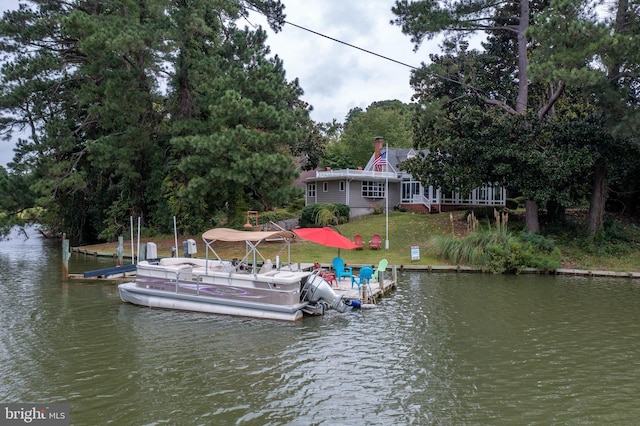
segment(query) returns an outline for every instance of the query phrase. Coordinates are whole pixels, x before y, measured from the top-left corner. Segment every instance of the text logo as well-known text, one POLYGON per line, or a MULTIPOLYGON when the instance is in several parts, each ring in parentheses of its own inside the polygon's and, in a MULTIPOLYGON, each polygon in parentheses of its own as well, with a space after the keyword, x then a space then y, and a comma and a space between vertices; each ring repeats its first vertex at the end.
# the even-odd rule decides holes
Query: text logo
POLYGON ((0 403, 0 424, 5 425, 26 425, 49 426, 70 426, 69 409, 69 404, 63 404, 59 403, 53 404, 21 403, 0 403))

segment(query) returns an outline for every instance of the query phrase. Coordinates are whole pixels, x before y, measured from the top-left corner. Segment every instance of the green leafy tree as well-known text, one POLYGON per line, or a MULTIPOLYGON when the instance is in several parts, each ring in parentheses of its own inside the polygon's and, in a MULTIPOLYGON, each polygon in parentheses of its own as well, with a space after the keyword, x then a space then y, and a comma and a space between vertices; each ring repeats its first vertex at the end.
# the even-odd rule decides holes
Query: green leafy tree
POLYGON ((412 146, 412 131, 411 124, 412 110, 410 105, 395 100, 375 102, 370 105, 365 112, 355 108, 349 113, 347 122, 339 141, 328 148, 328 161, 328 165, 337 168, 353 168, 366 166, 373 152, 375 136, 383 136, 386 144, 392 147, 401 148, 407 148, 412 146))
POLYGON ((322 127, 311 120, 308 123, 308 131, 307 136, 299 140, 295 146, 293 152, 299 160, 299 165, 302 170, 312 170, 316 168, 326 153, 326 148, 329 142, 329 137, 323 134, 322 127))
POLYGON ((28 137, 19 139, 16 148, 16 153, 12 167, 24 176, 30 175, 31 187, 44 214, 41 220, 55 229, 66 228, 72 238, 82 236, 86 217, 84 213, 86 209, 85 199, 86 181, 81 171, 86 160, 85 151, 78 141, 84 130, 86 112, 79 108, 74 95, 79 86, 79 82, 70 77, 81 58, 75 47, 75 42, 64 34, 62 22, 70 14, 69 5, 54 1, 24 2, 18 10, 5 12, 0 23, 1 47, 3 57, 0 108, 2 112, 2 130, 9 139, 15 130, 26 132, 28 137))
POLYGON ((280 59, 268 59, 264 31, 239 30, 234 23, 252 8, 264 11, 272 28, 283 26, 283 6, 279 1, 263 0, 233 2, 168 0, 91 0, 75 3, 29 0, 17 11, 6 13, 0 23, 0 48, 3 55, 0 129, 9 137, 13 130, 29 129, 29 137, 17 143, 15 165, 24 173, 44 214, 42 221, 65 231, 80 242, 119 234, 131 215, 144 217, 145 224, 167 229, 171 215, 177 215, 193 226, 205 226, 224 216, 231 221, 243 209, 267 209, 284 203, 298 193, 290 185, 297 173, 292 158, 295 148, 308 134, 308 106, 299 99, 301 92, 297 80, 286 82, 280 59))
POLYGON ((0 199, 0 226, 9 226, 15 224, 22 224, 23 213, 29 209, 35 206, 35 195, 30 189, 33 177, 31 174, 26 174, 10 171, 0 166, 0 193, 5 194, 0 199))
POLYGON ((462 51, 458 55, 432 56, 434 63, 427 71, 438 73, 438 78, 417 72, 416 78, 421 78, 420 101, 431 113, 417 116, 417 127, 420 131, 429 154, 406 162, 403 167, 425 183, 435 184, 448 190, 470 191, 488 181, 501 183, 516 193, 525 193, 542 205, 554 202, 565 207, 585 198, 586 178, 583 172, 595 162, 593 146, 585 142, 599 134, 592 118, 592 112, 581 105, 564 102, 558 104, 558 114, 541 121, 529 115, 510 115, 489 107, 466 86, 454 83, 454 79, 465 81, 472 75, 475 90, 490 81, 491 70, 485 75, 474 70, 490 70, 494 59, 485 53, 462 51))
POLYGON ((174 29, 176 35, 177 63, 172 85, 175 90, 172 100, 172 144, 175 157, 179 159, 172 170, 172 179, 165 182, 167 197, 176 196, 185 212, 203 219, 213 211, 224 211, 228 222, 232 223, 247 209, 267 210, 275 206, 284 204, 298 194, 291 184, 298 175, 292 157, 294 148, 307 133, 308 111, 298 98, 302 93, 297 81, 287 82, 282 64, 278 58, 268 59, 269 48, 265 46, 266 34, 263 30, 250 31, 237 29, 233 20, 245 12, 226 2, 222 7, 205 1, 182 4, 174 12, 174 21, 180 22, 195 14, 201 18, 196 26, 177 25, 174 29))
POLYGON ((609 11, 613 19, 603 20, 590 2, 575 0, 554 1, 550 2, 550 8, 535 19, 538 23, 531 31, 532 36, 540 42, 540 47, 533 52, 531 74, 534 81, 545 82, 552 76, 566 81, 567 86, 580 90, 585 101, 600 109, 602 116, 602 127, 606 129, 607 137, 601 140, 597 147, 598 159, 589 171, 592 177, 588 233, 593 237, 601 230, 609 182, 619 176, 619 165, 628 163, 629 156, 638 159, 638 153, 630 139, 637 138, 640 128, 640 54, 636 47, 640 41, 640 10, 636 1, 620 0, 611 5, 609 11))
MULTIPOLYGON (((423 181, 466 192, 486 181, 499 182, 517 193, 526 193, 550 211, 562 212, 566 207, 582 204, 589 196, 592 174, 584 172, 592 170, 599 161, 608 161, 613 176, 623 176, 630 171, 628 159, 639 157, 632 143, 618 138, 613 145, 601 113, 595 105, 587 103, 578 93, 568 92, 555 104, 553 113, 542 121, 524 115, 514 117, 487 108, 482 100, 465 92, 464 86, 452 83, 453 76, 461 80, 475 69, 488 70, 490 66, 481 66, 482 62, 493 63, 491 57, 479 52, 466 52, 458 55, 433 56, 434 64, 428 69, 452 79, 435 78, 424 75, 425 90, 419 95, 431 114, 422 116, 418 127, 426 136, 427 148, 431 150, 424 158, 409 161, 403 166, 423 181), (467 102, 450 101, 467 97, 467 102), (615 166, 606 156, 620 164, 615 166)), ((477 88, 485 78, 476 72, 477 82, 473 84, 477 88)))
POLYGON ((160 43, 166 21, 161 3, 154 1, 141 2, 113 1, 108 9, 104 3, 96 2, 93 8, 76 8, 63 23, 66 36, 78 41, 76 47, 83 57, 74 73, 74 78, 82 83, 77 92, 80 107, 87 111, 87 123, 83 137, 78 144, 88 158, 89 166, 82 170, 86 175, 87 189, 91 202, 89 209, 92 228, 101 231, 101 237, 110 238, 122 233, 129 216, 140 216, 150 223, 154 220, 149 214, 156 199, 153 194, 160 185, 162 177, 155 172, 166 168, 164 154, 168 146, 168 139, 163 136, 165 111, 160 107, 162 100, 157 81, 157 74, 162 60, 160 43))
MULTIPOLYGON (((430 39, 440 34, 445 34, 445 45, 455 45, 467 35, 479 32, 487 32, 496 36, 503 51, 512 53, 505 59, 513 61, 507 63, 506 76, 511 79, 506 86, 495 86, 490 90, 478 90, 467 82, 453 80, 466 85, 464 90, 472 92, 487 105, 491 105, 512 116, 525 115, 530 107, 528 69, 528 51, 531 41, 527 36, 531 20, 531 3, 527 0, 522 0, 500 3, 489 3, 481 1, 462 2, 456 1, 445 5, 427 0, 417 1, 399 0, 391 10, 396 16, 394 23, 402 27, 404 33, 410 35, 417 49, 425 38, 430 39)), ((546 96, 537 98, 540 102, 536 108, 536 118, 541 121, 548 113, 564 89, 564 82, 560 81, 549 86, 546 96)), ((526 205, 526 225, 529 232, 539 232, 538 206, 531 194, 525 194, 527 198, 526 205)), ((544 5, 534 5, 538 9, 544 5)), ((425 136, 418 134, 417 138, 425 136)))

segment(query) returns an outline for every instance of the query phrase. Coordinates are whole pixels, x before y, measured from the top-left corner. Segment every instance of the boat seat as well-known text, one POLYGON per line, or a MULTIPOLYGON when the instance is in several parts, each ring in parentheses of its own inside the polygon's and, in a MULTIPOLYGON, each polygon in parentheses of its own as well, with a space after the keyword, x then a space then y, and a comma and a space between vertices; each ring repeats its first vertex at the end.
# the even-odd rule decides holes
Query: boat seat
POLYGON ((213 264, 208 267, 209 270, 215 271, 228 272, 228 268, 224 267, 226 266, 222 264, 213 264))
POLYGON ((192 265, 196 262, 193 262, 184 258, 163 258, 159 260, 159 265, 163 267, 183 266, 186 265, 192 265))
POLYGON ((194 274, 205 275, 209 272, 222 272, 226 273, 233 272, 234 268, 227 264, 217 263, 219 264, 211 265, 207 268, 202 267, 194 268, 193 271, 194 274))
POLYGON ((160 270, 168 271, 178 273, 182 273, 193 270, 191 265, 176 265, 174 266, 164 266, 159 269, 160 270))
POLYGON ((229 267, 229 262, 220 261, 216 260, 210 260, 208 263, 208 267, 209 269, 220 270, 225 270, 228 265, 229 267))
POLYGON ((259 271, 258 274, 265 274, 273 270, 273 265, 270 259, 267 259, 262 266, 259 271))

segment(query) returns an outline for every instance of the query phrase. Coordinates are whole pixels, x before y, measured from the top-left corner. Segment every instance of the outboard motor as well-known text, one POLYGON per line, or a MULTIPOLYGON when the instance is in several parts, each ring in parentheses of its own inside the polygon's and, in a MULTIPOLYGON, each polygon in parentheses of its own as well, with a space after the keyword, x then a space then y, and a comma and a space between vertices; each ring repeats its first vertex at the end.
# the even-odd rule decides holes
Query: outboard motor
POLYGON ((341 313, 347 312, 349 306, 341 296, 335 293, 328 282, 318 275, 314 274, 308 277, 304 287, 303 292, 306 292, 306 299, 310 302, 315 303, 320 301, 324 301, 332 308, 341 313))

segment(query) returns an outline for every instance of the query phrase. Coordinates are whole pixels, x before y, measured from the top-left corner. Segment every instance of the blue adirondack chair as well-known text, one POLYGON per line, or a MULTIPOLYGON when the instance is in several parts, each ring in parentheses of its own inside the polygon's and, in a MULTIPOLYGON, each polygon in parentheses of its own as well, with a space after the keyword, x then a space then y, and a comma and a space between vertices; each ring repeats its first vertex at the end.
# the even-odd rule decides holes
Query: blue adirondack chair
POLYGON ((342 277, 348 277, 353 278, 352 269, 351 267, 345 267, 344 259, 337 257, 332 260, 333 269, 334 269, 337 281, 340 282, 342 277))
POLYGON ((373 274, 373 268, 370 266, 365 266, 360 269, 360 276, 352 276, 352 289, 355 283, 358 287, 359 292, 362 285, 367 285, 369 284, 373 274))

